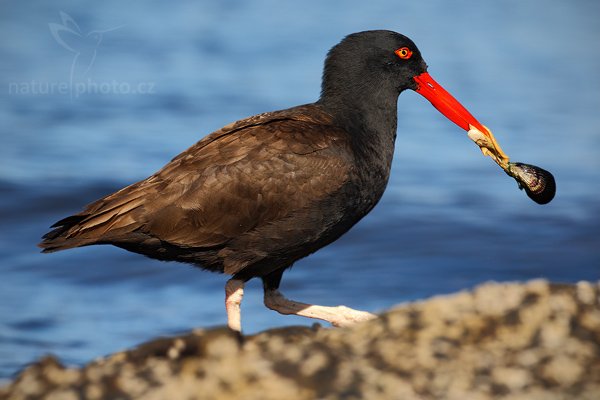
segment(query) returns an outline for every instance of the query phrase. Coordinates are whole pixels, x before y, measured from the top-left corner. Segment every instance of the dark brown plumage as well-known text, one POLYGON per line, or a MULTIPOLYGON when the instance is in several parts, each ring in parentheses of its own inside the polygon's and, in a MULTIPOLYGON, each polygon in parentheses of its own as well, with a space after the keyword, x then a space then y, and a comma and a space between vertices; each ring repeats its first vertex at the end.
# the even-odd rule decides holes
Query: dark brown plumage
POLYGON ((332 125, 332 118, 317 105, 308 105, 281 111, 257 115, 229 125, 211 134, 178 156, 154 175, 91 204, 83 212, 57 222, 55 230, 45 235, 41 246, 48 252, 93 244, 111 244, 158 259, 191 262, 204 268, 245 278, 264 275, 286 266, 289 252, 301 256, 325 238, 335 239, 340 233, 338 225, 346 216, 342 208, 356 209, 344 199, 353 189, 350 179, 352 159, 350 141, 344 131, 332 125))
MULTIPOLYGON (((266 306, 286 314, 292 313, 327 320, 338 326, 373 317, 369 314, 341 307, 321 307, 286 300, 277 290, 284 270, 300 259, 337 239, 371 210, 383 194, 390 172, 396 134, 397 97, 405 89, 417 90, 431 100, 438 95, 422 92, 427 67, 414 43, 405 36, 389 31, 369 31, 350 35, 330 51, 325 63, 321 98, 315 103, 258 115, 231 124, 209 135, 181 154, 153 175, 91 204, 82 212, 57 222, 39 246, 46 252, 96 244, 110 244, 157 259, 187 262, 209 270, 233 275, 226 287, 226 303, 230 327, 240 330, 239 310, 244 282, 257 276, 264 280, 266 306)), ((456 123, 466 110, 451 114, 433 103, 456 123)), ((432 93, 436 86, 427 82, 427 89, 432 93)))

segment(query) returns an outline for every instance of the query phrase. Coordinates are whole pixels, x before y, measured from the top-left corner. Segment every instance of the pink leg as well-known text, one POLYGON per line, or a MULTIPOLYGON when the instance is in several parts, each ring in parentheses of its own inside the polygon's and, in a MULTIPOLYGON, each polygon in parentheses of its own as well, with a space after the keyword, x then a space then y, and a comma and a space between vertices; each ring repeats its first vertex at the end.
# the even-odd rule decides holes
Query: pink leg
POLYGON ((235 331, 241 332, 241 317, 240 306, 243 296, 244 281, 235 279, 230 279, 225 286, 225 292, 226 294, 225 303, 228 321, 228 327, 235 331))
POLYGON ((333 325, 340 327, 349 326, 358 322, 364 321, 376 318, 376 315, 367 312, 356 310, 343 306, 329 307, 302 303, 286 299, 277 289, 265 289, 264 302, 267 307, 280 313, 286 315, 296 315, 310 318, 319 319, 329 322, 333 325))

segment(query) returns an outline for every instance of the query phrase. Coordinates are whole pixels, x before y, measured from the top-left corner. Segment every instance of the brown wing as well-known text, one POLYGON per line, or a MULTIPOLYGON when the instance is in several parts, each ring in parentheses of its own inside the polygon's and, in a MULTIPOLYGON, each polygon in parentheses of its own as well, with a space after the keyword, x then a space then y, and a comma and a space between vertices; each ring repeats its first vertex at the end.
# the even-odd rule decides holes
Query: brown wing
POLYGON ((211 134, 175 158, 158 172, 145 180, 125 188, 88 206, 84 212, 58 222, 55 230, 46 235, 42 247, 49 251, 101 242, 106 243, 126 240, 134 233, 141 233, 181 247, 191 248, 221 246, 244 234, 276 222, 325 198, 344 184, 348 176, 350 151, 343 132, 329 124, 328 116, 319 112, 314 106, 305 106, 292 109, 259 115, 233 124, 211 134))

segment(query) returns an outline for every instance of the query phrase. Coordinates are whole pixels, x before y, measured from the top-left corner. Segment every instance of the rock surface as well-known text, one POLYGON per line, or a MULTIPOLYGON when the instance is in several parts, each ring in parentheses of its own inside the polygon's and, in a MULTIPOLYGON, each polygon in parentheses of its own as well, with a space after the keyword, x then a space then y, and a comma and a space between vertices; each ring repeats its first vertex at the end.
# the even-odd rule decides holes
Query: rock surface
POLYGON ((46 357, 24 369, 13 382, 0 390, 2 399, 174 399, 441 399, 600 399, 600 283, 581 282, 575 285, 550 284, 544 281, 534 281, 524 284, 484 284, 474 290, 400 306, 371 321, 346 329, 331 329, 294 327, 270 330, 253 336, 241 337, 226 329, 200 330, 183 336, 159 339, 91 363, 81 368, 64 368, 54 357, 46 357))

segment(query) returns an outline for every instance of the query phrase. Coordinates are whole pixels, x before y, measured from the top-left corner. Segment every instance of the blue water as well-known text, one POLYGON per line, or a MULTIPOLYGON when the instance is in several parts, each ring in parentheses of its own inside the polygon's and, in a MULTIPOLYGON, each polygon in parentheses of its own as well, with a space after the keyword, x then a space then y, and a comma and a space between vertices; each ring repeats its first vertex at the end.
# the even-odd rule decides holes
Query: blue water
MULTIPOLYGON (((453 125, 414 92, 400 96, 397 149, 388 191, 376 209, 341 240, 300 262, 284 276, 283 291, 293 299, 378 311, 398 303, 468 288, 485 281, 510 281, 543 278, 558 281, 598 280, 600 273, 600 69, 599 25, 600 3, 591 1, 420 2, 369 2, 279 1, 88 2, 7 0, 0 5, 0 349, 0 377, 6 377, 44 353, 52 352, 69 364, 78 364, 160 335, 224 324, 223 287, 226 278, 177 264, 156 262, 112 247, 92 247, 47 255, 39 254, 35 245, 53 222, 80 210, 86 203, 147 176, 204 135, 234 120, 257 113, 314 101, 318 97, 322 64, 326 51, 348 33, 368 29, 386 28, 405 33, 416 41, 430 67, 430 73, 491 129, 513 160, 536 164, 554 172, 559 186, 556 199, 547 206, 536 205, 453 125)), ((243 305, 243 326, 248 333, 283 325, 312 323, 305 319, 281 316, 264 308, 259 282, 249 283, 243 305)))

